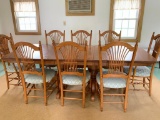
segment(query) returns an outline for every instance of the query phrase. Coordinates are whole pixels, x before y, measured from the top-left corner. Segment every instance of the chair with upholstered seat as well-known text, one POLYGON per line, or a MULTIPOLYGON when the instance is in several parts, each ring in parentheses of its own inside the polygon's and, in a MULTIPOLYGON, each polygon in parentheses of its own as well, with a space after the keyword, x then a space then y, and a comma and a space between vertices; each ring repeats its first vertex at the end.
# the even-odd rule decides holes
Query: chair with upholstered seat
POLYGON ((100 40, 99 42, 99 68, 100 72, 98 73, 96 77, 97 81, 97 89, 100 96, 100 110, 103 111, 103 104, 106 103, 119 103, 124 105, 124 110, 125 112, 127 108, 128 96, 128 90, 130 78, 131 69, 133 65, 137 49, 138 44, 137 43, 134 47, 129 44, 125 42, 118 41, 114 42, 111 42, 104 46, 101 46, 100 40), (131 56, 129 68, 130 73, 126 74, 123 72, 124 62, 128 54, 131 54, 131 56), (113 96, 122 97, 122 100, 119 101, 116 99, 110 101, 105 99, 108 99, 113 96), (108 91, 113 89, 120 90, 118 89, 123 89, 123 92, 113 91, 108 91), (108 68, 108 69, 104 71, 103 71, 102 67, 104 66, 108 68))
MULTIPOLYGON (((7 87, 9 90, 10 85, 17 85, 15 86, 19 85, 17 86, 21 85, 21 82, 19 74, 18 67, 16 64, 11 61, 4 61, 3 59, 1 60, 4 68, 6 79, 7 83, 7 87)), ((3 56, 4 56, 10 53, 9 46, 10 41, 14 40, 12 39, 12 35, 10 33, 10 37, 2 34, 0 34, 0 57, 3 58, 3 56)))
POLYGON ((84 30, 79 30, 75 32, 74 33, 71 29, 71 41, 75 42, 81 45, 85 45, 85 44, 87 40, 87 43, 90 47, 92 40, 92 31, 91 29, 90 33, 84 30))
POLYGON ((27 105, 28 101, 28 98, 32 97, 33 98, 43 98, 44 100, 45 105, 47 105, 47 100, 48 98, 53 92, 57 86, 55 85, 56 81, 55 76, 56 72, 54 70, 50 69, 45 69, 44 66, 44 62, 41 43, 40 41, 38 47, 28 42, 19 42, 15 44, 11 43, 12 45, 11 44, 13 51, 14 55, 18 64, 19 69, 22 81, 24 93, 25 102, 27 105), (39 56, 41 61, 40 62, 41 68, 37 67, 35 62, 34 59, 35 56, 39 56))
POLYGON ((85 107, 85 95, 86 87, 88 84, 89 79, 90 81, 90 75, 89 71, 86 70, 87 49, 86 44, 83 46, 71 41, 67 41, 57 45, 53 42, 54 49, 58 66, 59 77, 60 81, 60 88, 61 104, 63 107, 64 103, 64 99, 73 100, 82 100, 82 106, 85 107), (77 92, 80 93, 81 93, 82 96, 78 98, 76 97, 78 96, 73 97, 72 95, 72 97, 67 94, 68 93, 72 94, 77 92), (73 90, 69 88, 73 86, 75 86, 73 90), (81 68, 78 68, 79 65, 81 65, 81 68), (77 89, 79 85, 80 89, 77 89), (83 65, 83 69, 82 67, 83 65))
MULTIPOLYGON (((47 33, 46 29, 45 31, 45 35, 46 43, 48 46, 49 42, 48 40, 52 41, 50 43, 51 45, 53 40, 56 44, 58 44, 61 42, 64 42, 65 40, 65 29, 62 33, 60 30, 52 30, 47 33)), ((44 65, 48 68, 51 68, 57 71, 57 66, 55 65, 44 65)))
POLYGON ((53 30, 47 33, 45 29, 45 34, 46 42, 47 46, 49 44, 48 41, 49 38, 51 42, 50 43, 51 45, 53 40, 54 40, 56 44, 60 44, 58 43, 66 41, 65 40, 65 30, 62 32, 58 30, 53 30))
POLYGON ((99 30, 99 42, 100 40, 102 45, 103 43, 105 45, 109 43, 110 42, 116 41, 120 41, 121 39, 121 30, 120 33, 114 32, 116 31, 109 30, 102 32, 99 30))
MULTIPOLYGON (((131 84, 133 85, 134 89, 135 90, 139 90, 137 91, 143 90, 147 90, 149 94, 149 96, 151 96, 152 84, 152 80, 154 69, 155 64, 151 64, 150 66, 137 66, 133 67, 133 71, 131 75, 131 84), (137 84, 138 85, 144 85, 142 86, 146 89, 136 88, 137 84)), ((153 50, 152 55, 155 59, 157 59, 160 53, 160 34, 156 35, 155 36, 153 32, 148 49, 148 53, 150 53, 151 47, 152 46, 153 46, 153 50)), ((128 67, 124 67, 124 70, 127 74, 129 70, 128 67)))

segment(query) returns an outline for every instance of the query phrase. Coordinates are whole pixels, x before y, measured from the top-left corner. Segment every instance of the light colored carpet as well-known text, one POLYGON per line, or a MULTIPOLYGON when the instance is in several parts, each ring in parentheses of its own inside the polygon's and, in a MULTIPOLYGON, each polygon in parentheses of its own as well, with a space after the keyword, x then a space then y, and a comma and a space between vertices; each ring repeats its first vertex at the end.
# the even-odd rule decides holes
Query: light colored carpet
POLYGON ((89 98, 89 94, 86 100, 86 108, 82 108, 81 101, 65 101, 65 106, 62 107, 60 104, 60 100, 55 97, 56 92, 53 93, 49 99, 48 104, 48 106, 44 106, 43 99, 35 99, 33 98, 29 99, 29 103, 25 105, 23 98, 23 91, 22 87, 10 86, 12 87, 8 90, 7 90, 5 78, 3 75, 1 78, 0 76, 0 120, 160 120, 160 81, 158 80, 154 77, 153 82, 153 89, 151 98, 146 91, 134 91, 130 90, 129 93, 128 108, 126 113, 123 112, 123 110, 122 105, 116 104, 105 104, 104 111, 102 112, 100 111, 99 106, 99 100, 96 96, 96 98, 95 102, 91 102, 89 98))
POLYGON ((154 75, 158 78, 156 79, 160 80, 160 72, 159 63, 156 63, 155 66, 154 71, 154 75))

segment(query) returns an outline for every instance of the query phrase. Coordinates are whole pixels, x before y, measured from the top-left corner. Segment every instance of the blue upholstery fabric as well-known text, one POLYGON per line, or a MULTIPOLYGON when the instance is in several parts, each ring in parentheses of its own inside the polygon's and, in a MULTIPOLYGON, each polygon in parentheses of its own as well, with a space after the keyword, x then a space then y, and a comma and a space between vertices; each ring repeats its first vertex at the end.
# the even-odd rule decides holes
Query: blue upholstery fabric
MULTIPOLYGON (((103 78, 103 86, 109 88, 125 88, 126 86, 126 80, 122 78, 103 78)), ((100 86, 100 73, 98 73, 96 77, 97 82, 100 86)), ((107 74, 107 71, 104 71, 103 74, 107 74)))
MULTIPOLYGON (((82 81, 83 77, 74 75, 64 75, 62 76, 63 84, 72 85, 82 85, 82 81)), ((88 71, 86 71, 86 84, 90 79, 90 72, 88 71)))
MULTIPOLYGON (((43 79, 42 76, 37 75, 33 74, 26 74, 24 75, 25 81, 25 82, 34 84, 38 84, 43 83, 43 79)), ((50 82, 55 75, 56 72, 54 70, 50 69, 45 69, 46 78, 46 82, 50 82)), ((38 68, 37 71, 41 71, 41 68, 38 68)))
MULTIPOLYGON (((135 76, 139 76, 143 77, 150 76, 150 73, 151 71, 148 67, 144 66, 137 66, 136 71, 136 72, 135 76)), ((124 67, 124 72, 127 73, 129 72, 129 67, 127 66, 124 67)), ((131 75, 133 75, 133 70, 134 72, 135 67, 131 68, 133 69, 131 75)))

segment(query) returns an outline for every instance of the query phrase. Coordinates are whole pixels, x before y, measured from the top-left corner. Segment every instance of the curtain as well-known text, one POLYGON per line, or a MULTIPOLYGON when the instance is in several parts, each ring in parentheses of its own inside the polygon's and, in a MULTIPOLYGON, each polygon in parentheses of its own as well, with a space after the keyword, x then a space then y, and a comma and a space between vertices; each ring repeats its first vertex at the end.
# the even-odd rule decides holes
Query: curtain
POLYGON ((141 3, 141 0, 114 0, 114 10, 119 10, 132 9, 140 9, 141 4, 140 6, 141 3))
POLYGON ((14 6, 14 11, 17 12, 35 12, 36 11, 35 0, 13 0, 14 6))

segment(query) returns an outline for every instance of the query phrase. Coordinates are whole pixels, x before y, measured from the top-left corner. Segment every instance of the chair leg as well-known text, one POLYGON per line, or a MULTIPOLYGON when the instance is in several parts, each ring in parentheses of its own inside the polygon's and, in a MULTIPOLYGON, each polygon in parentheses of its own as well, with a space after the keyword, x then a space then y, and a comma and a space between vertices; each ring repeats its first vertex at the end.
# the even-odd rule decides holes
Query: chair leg
POLYGON ((100 98, 100 110, 103 111, 103 88, 101 89, 100 98))
POLYGON ((47 96, 46 85, 42 85, 44 86, 44 102, 47 107, 47 96))
POLYGON ((6 72, 6 77, 7 87, 9 90, 9 81, 8 74, 6 72))
POLYGON ((127 108, 128 97, 128 93, 126 89, 125 91, 125 95, 124 104, 124 112, 126 112, 127 108))
POLYGON ((59 80, 57 80, 57 87, 58 85, 57 90, 56 98, 59 99, 61 98, 61 89, 59 80))
POLYGON ((149 96, 151 96, 152 83, 152 78, 150 76, 149 81, 149 96))
POLYGON ((56 77, 57 81, 56 79, 57 90, 56 99, 60 99, 60 93, 61 95, 60 90, 61 89, 60 84, 59 74, 58 71, 56 76, 57 78, 56 77))
POLYGON ((82 87, 83 87, 82 94, 82 105, 84 109, 85 107, 85 86, 86 88, 85 82, 82 87))
POLYGON ((61 83, 61 105, 64 106, 64 96, 63 85, 61 83))
POLYGON ((26 86, 27 88, 27 86, 25 82, 24 83, 24 79, 22 79, 22 83, 24 94, 24 99, 26 104, 28 104, 27 89, 26 86))
POLYGON ((146 82, 145 81, 145 77, 143 77, 143 87, 145 87, 146 82))
POLYGON ((26 87, 24 87, 24 95, 25 103, 28 104, 28 99, 27 94, 26 87))

